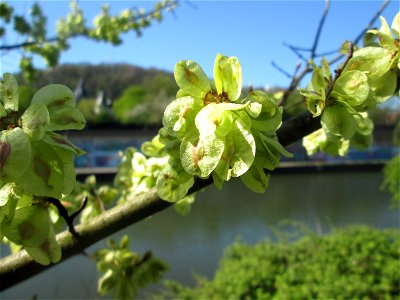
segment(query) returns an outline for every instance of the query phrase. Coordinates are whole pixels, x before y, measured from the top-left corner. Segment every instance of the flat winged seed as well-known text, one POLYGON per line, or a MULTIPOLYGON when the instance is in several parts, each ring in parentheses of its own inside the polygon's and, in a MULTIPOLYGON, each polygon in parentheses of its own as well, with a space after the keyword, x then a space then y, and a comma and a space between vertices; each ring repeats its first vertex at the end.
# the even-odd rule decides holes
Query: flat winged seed
POLYGON ((245 173, 251 166, 254 160, 256 151, 255 142, 253 135, 239 124, 237 122, 237 128, 233 130, 226 136, 225 145, 225 149, 221 159, 223 159, 229 163, 231 175, 234 177, 238 177, 245 173))
POLYGON ((252 165, 250 169, 240 177, 241 180, 251 191, 259 193, 264 193, 267 188, 269 183, 269 179, 270 175, 266 175, 263 169, 256 164, 252 165))
POLYGON ((224 137, 220 137, 213 135, 209 135, 207 136, 201 137, 197 146, 198 167, 200 171, 197 175, 202 178, 207 178, 216 167, 221 157, 224 150, 224 137))
POLYGON ((50 228, 50 217, 47 208, 37 205, 23 207, 16 210, 13 218, 10 223, 6 222, 2 222, 1 230, 6 237, 11 241, 17 244, 34 247, 38 246, 44 242, 48 235, 50 228))
POLYGON ((76 103, 73 93, 69 88, 63 85, 59 84, 52 84, 44 87, 38 90, 34 95, 32 99, 31 103, 41 103, 45 105, 49 110, 53 110, 65 106, 75 107, 76 103))
POLYGON ((368 78, 364 73, 356 70, 352 70, 354 71, 349 71, 344 73, 337 79, 333 88, 333 91, 339 93, 345 98, 347 103, 351 106, 357 106, 363 104, 367 100, 369 92, 368 78))
POLYGON ((392 55, 390 51, 386 49, 379 47, 364 47, 366 48, 361 48, 354 52, 353 56, 346 65, 342 73, 352 70, 356 70, 366 72, 368 77, 379 76, 389 70, 391 66, 392 55))
POLYGON ((86 121, 82 113, 77 109, 73 107, 66 106, 62 107, 52 110, 52 109, 49 110, 50 116, 50 123, 48 129, 52 131, 63 130, 80 130, 85 127, 86 121))
POLYGON ((370 78, 368 82, 369 86, 373 93, 373 99, 375 103, 381 103, 393 96, 397 87, 397 69, 390 69, 389 71, 380 76, 376 76, 372 78, 370 78))
POLYGON ((0 118, 7 116, 7 112, 4 107, 1 101, 0 102, 0 118))
POLYGON ((197 175, 199 171, 198 170, 198 162, 199 160, 197 147, 199 142, 199 136, 198 132, 189 132, 184 138, 180 146, 180 157, 182 165, 186 172, 193 175, 197 175))
POLYGON ((201 135, 215 134, 220 136, 224 136, 229 133, 233 121, 233 117, 230 110, 241 109, 245 108, 246 105, 233 104, 228 106, 228 105, 212 103, 201 109, 201 110, 196 116, 195 120, 195 124, 197 128, 201 135))
POLYGON ((45 196, 57 198, 61 197, 62 191, 64 190, 65 168, 63 160, 53 148, 40 139, 39 141, 32 141, 32 158, 28 166, 29 166, 21 179, 21 187, 28 192, 38 196, 45 196))
POLYGON ((19 94, 18 85, 16 80, 14 76, 8 73, 4 73, 6 74, 3 74, 3 81, 0 85, 0 98, 3 103, 4 109, 7 111, 16 111, 18 110, 19 94))
POLYGON ((4 206, 5 205, 9 202, 11 201, 16 203, 20 197, 22 193, 22 189, 15 183, 8 183, 6 184, 0 188, 0 206, 4 206))
POLYGON ((31 156, 31 147, 30 142, 28 137, 22 129, 18 127, 10 130, 3 130, 0 134, 0 179, 5 182, 9 182, 18 181, 21 177, 28 167, 31 156))
POLYGON ((242 76, 241 65, 236 57, 229 57, 219 54, 218 54, 215 61, 214 66, 214 76, 215 84, 218 94, 226 93, 229 100, 233 102, 239 98, 241 93, 242 87, 242 76))
POLYGON ((49 113, 45 105, 40 103, 34 103, 29 106, 20 119, 22 124, 22 128, 27 135, 34 139, 42 139, 47 130, 50 122, 50 118, 49 113))
POLYGON ((356 122, 354 116, 351 115, 343 105, 339 104, 335 104, 325 108, 321 118, 321 124, 327 136, 332 139, 339 140, 345 139, 346 140, 350 139, 354 135, 356 128, 356 122))
POLYGON ((172 128, 175 132, 183 133, 187 130, 188 123, 193 123, 197 112, 201 109, 202 105, 202 101, 193 97, 187 96, 188 97, 179 98, 173 101, 166 107, 163 118, 164 126, 172 128))
POLYGON ((189 60, 184 60, 179 62, 175 65, 174 72, 174 76, 177 83, 180 88, 186 93, 191 96, 199 98, 204 98, 206 94, 210 91, 211 87, 207 76, 200 66, 196 62, 189 60))
POLYGON ((400 12, 398 13, 397 13, 393 20, 392 25, 391 23, 391 28, 394 33, 396 34, 398 39, 400 38, 400 12))
POLYGON ((52 226, 50 226, 49 234, 47 239, 43 243, 36 247, 29 247, 25 246, 24 248, 29 255, 37 262, 43 265, 48 265, 51 263, 55 263, 60 261, 62 255, 60 246, 57 241, 52 226))
POLYGON ((173 160, 175 159, 170 159, 164 169, 159 173, 156 184, 157 192, 161 199, 171 202, 175 202, 182 199, 186 196, 189 189, 193 186, 194 182, 193 176, 185 172, 180 165, 179 161, 173 160))

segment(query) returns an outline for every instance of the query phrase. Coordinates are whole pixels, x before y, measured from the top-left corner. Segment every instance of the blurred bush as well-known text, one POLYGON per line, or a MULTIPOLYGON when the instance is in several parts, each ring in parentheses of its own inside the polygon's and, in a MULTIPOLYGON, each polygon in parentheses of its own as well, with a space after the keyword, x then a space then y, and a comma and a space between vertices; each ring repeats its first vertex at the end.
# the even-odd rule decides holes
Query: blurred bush
POLYGON ((198 276, 195 288, 184 286, 172 281, 166 282, 166 290, 160 298, 187 299, 400 299, 400 238, 398 230, 380 230, 357 226, 353 226, 346 229, 338 229, 327 235, 321 236, 309 233, 293 242, 283 241, 275 242, 267 241, 254 245, 246 245, 239 241, 227 248, 212 281, 198 276))
POLYGON ((82 98, 77 104, 78 109, 83 113, 87 122, 92 125, 97 125, 115 123, 115 118, 113 112, 111 108, 99 105, 95 99, 88 99, 82 98))

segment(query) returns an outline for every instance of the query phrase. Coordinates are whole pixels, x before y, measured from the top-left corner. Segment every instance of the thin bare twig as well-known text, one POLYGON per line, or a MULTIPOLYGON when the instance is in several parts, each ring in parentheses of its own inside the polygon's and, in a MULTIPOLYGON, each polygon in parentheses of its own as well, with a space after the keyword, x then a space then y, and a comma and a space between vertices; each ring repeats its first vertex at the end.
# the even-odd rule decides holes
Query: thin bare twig
POLYGON ((362 38, 366 31, 367 31, 372 27, 375 22, 380 16, 383 11, 388 5, 390 2, 390 0, 385 0, 381 7, 378 10, 367 25, 353 41, 353 44, 356 45, 362 38))
POLYGON ((311 59, 315 57, 316 56, 316 52, 318 45, 321 33, 327 16, 329 11, 330 5, 330 0, 326 0, 325 2, 325 6, 323 14, 321 18, 318 26, 316 35, 315 36, 314 41, 311 52, 311 56, 310 57, 311 59))
POLYGON ((310 51, 308 50, 304 50, 300 48, 284 42, 283 45, 287 47, 296 54, 298 58, 306 62, 309 60, 305 57, 305 56, 300 53, 300 51, 310 51))
MULTIPOLYGON (((293 76, 288 88, 284 92, 281 99, 278 103, 279 106, 283 106, 286 104, 287 100, 300 83, 305 76, 313 70, 309 64, 307 59, 307 63, 303 69, 298 76, 293 76)), ((314 58, 322 54, 316 54, 319 39, 326 17, 329 8, 329 4, 326 4, 323 14, 320 21, 316 36, 315 37, 312 49, 290 46, 289 48, 293 51, 298 55, 299 51, 306 51, 311 52, 310 58, 314 58)), ((366 31, 372 27, 372 26, 379 17, 383 11, 389 4, 390 0, 385 0, 381 7, 379 8, 365 28, 356 37, 352 42, 354 45, 358 43, 366 31)), ((330 66, 343 58, 345 54, 341 54, 329 61, 330 66)), ((332 53, 330 52, 324 54, 327 55, 332 53)), ((305 60, 303 55, 301 60, 305 60)), ((334 51, 331 52, 334 53, 334 51)))
MULTIPOLYGON (((0 46, 0 50, 5 50, 7 51, 19 49, 35 45, 42 45, 46 43, 52 43, 62 40, 57 36, 53 36, 55 37, 46 38, 45 40, 41 41, 36 40, 32 41, 26 41, 21 43, 10 45, 2 45, 0 46)), ((142 15, 139 15, 131 21, 135 22, 141 20, 150 16, 154 14, 154 10, 152 10, 142 15)), ((79 33, 72 34, 67 38, 74 38, 82 36, 88 36, 90 29, 79 33)), ((167 9, 174 8, 175 5, 178 4, 179 0, 175 0, 164 7, 161 9, 167 9)))
POLYGON ((280 72, 286 76, 286 77, 291 78, 292 78, 293 75, 288 73, 288 72, 284 70, 280 67, 273 61, 271 61, 271 65, 275 68, 280 72))

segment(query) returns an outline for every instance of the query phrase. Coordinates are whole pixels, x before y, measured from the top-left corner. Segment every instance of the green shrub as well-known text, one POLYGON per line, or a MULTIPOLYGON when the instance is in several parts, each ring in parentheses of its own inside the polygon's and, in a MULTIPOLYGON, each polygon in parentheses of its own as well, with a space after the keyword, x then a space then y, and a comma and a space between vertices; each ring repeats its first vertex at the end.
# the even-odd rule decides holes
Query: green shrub
POLYGON ((138 86, 131 86, 124 91, 122 96, 113 102, 112 106, 114 113, 118 119, 122 124, 136 123, 134 109, 140 104, 146 101, 147 96, 146 92, 142 87, 138 86))
POLYGON ((85 118, 87 122, 93 125, 102 124, 109 124, 115 122, 115 118, 112 109, 108 107, 98 105, 95 99, 81 99, 77 104, 77 108, 81 111, 85 118))
POLYGON ((238 242, 227 248, 213 279, 197 278, 196 288, 186 287, 172 281, 166 282, 166 291, 162 293, 162 298, 185 299, 360 299, 400 299, 400 239, 398 230, 379 230, 358 226, 353 226, 346 229, 338 229, 328 235, 320 236, 313 234, 308 234, 291 243, 283 241, 277 242, 266 241, 255 245, 248 245, 238 242))

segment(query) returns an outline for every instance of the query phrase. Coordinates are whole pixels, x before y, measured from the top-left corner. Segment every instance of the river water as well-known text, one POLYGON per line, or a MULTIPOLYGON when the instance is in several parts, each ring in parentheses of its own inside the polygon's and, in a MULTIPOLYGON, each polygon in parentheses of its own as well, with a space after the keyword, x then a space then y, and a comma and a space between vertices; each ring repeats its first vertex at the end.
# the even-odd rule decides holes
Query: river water
MULTIPOLYGON (((130 236, 132 250, 140 252, 151 250, 154 255, 165 260, 171 267, 164 277, 188 284, 194 284, 193 274, 200 274, 211 278, 226 246, 233 243, 239 236, 243 242, 253 243, 272 236, 271 228, 283 220, 291 220, 301 222, 320 232, 326 232, 333 228, 354 224, 364 224, 378 228, 399 227, 399 211, 388 210, 390 195, 380 191, 382 176, 381 171, 355 172, 328 172, 314 171, 304 173, 288 174, 280 173, 271 177, 270 186, 265 194, 256 194, 249 191, 238 180, 225 185, 221 192, 212 186, 199 193, 191 213, 186 217, 178 215, 172 207, 114 235, 113 239, 119 239, 124 233, 130 236)), ((57 266, 2 293, 0 299, 31 298, 35 295, 40 299, 90 299, 99 298, 96 293, 97 275, 95 265, 90 259, 78 255, 57 266)), ((147 293, 157 290, 162 285, 153 285, 141 293, 141 298, 145 298, 147 293)), ((87 250, 91 254, 95 249, 103 246, 107 243, 102 241, 87 250)))

